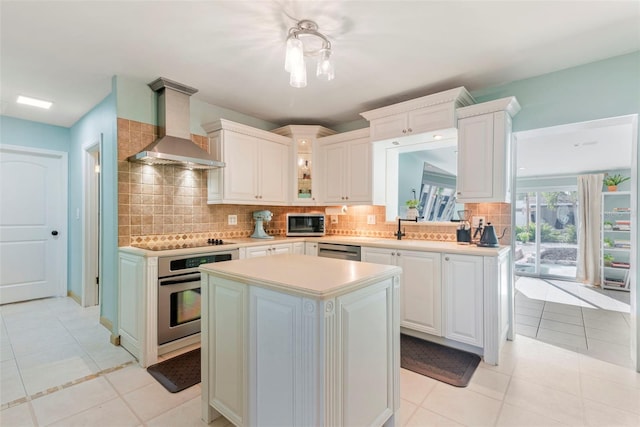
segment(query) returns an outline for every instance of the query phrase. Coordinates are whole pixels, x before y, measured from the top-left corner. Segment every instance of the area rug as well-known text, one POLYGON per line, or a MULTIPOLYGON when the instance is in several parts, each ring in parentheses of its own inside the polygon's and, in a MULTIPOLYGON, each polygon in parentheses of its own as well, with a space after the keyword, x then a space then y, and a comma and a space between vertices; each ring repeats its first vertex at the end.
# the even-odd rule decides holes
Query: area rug
POLYGON ((401 337, 401 367, 431 378, 444 382, 457 387, 466 387, 480 361, 480 356, 475 354, 455 349, 402 334, 401 337))
POLYGON ((171 393, 175 393, 197 384, 201 381, 201 363, 200 348, 198 348, 148 367, 147 371, 171 393))

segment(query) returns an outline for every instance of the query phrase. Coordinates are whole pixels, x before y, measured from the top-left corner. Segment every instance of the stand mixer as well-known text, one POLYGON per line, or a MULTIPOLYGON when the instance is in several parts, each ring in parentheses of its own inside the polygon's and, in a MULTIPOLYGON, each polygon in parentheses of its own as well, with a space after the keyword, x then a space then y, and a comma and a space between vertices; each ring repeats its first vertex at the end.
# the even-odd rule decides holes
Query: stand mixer
POLYGON ((271 211, 265 210, 258 211, 253 211, 253 219, 256 220, 254 233, 250 236, 251 238, 266 239, 273 239, 274 237, 267 234, 264 229, 264 223, 267 223, 271 221, 273 215, 271 211))

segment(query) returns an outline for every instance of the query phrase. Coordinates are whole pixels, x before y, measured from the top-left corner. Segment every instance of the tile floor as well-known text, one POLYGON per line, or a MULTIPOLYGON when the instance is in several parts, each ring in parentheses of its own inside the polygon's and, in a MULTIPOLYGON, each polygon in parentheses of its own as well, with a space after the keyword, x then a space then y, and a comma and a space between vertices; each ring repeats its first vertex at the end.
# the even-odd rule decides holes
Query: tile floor
POLYGON ((543 341, 596 358, 626 367, 633 367, 630 355, 630 319, 629 292, 596 289, 572 282, 524 277, 519 277, 516 281, 517 292, 515 299, 516 329, 517 333, 543 341))
MULTIPOLYGON (((66 299, 52 299, 0 307, 2 322, 2 370, 0 377, 3 406, 0 416, 1 426, 203 426, 200 416, 200 384, 176 394, 169 393, 144 370, 115 348, 101 347, 101 343, 87 344, 92 333, 105 335, 98 331, 96 310, 73 307, 73 301, 66 299), (65 360, 60 349, 53 361, 36 357, 49 343, 63 339, 69 349, 65 360), (67 365, 79 365, 78 374, 82 379, 75 384, 69 383, 69 375, 57 379, 58 371, 73 372, 67 365), (35 332, 26 332, 42 322, 50 323, 38 338, 35 332), (23 312, 22 333, 11 333, 19 318, 13 315, 23 312), (16 398, 18 385, 24 388, 25 399, 16 398), (34 316, 25 316, 25 312, 38 313, 39 321, 32 320, 34 316), (48 387, 57 381, 66 386, 55 388, 48 387), (29 354, 33 354, 29 364, 21 361, 29 354), (28 375, 32 369, 40 369, 40 375, 28 375), (46 386, 49 392, 31 395, 46 386), (5 370, 6 361, 15 368, 5 370), (41 376, 40 382, 26 379, 41 376), (66 336, 61 328, 65 329, 73 339, 66 336), (5 391, 14 393, 5 398, 5 391), (73 356, 71 349, 79 352, 73 356)), ((406 370, 401 370, 401 402, 399 426, 465 425, 472 426, 640 426, 640 375, 630 369, 596 359, 586 354, 562 348, 524 336, 518 336, 516 341, 504 344, 500 366, 491 366, 481 363, 467 388, 456 388, 406 370)), ((222 419, 210 424, 217 427, 230 425, 222 419)))

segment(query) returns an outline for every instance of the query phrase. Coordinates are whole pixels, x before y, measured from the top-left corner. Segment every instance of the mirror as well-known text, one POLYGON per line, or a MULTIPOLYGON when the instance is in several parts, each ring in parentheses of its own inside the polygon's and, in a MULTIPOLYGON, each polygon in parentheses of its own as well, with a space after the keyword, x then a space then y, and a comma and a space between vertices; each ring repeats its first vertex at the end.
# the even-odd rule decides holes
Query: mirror
POLYGON ((374 183, 377 178, 379 184, 384 179, 384 197, 386 208, 386 221, 395 221, 397 217, 406 218, 408 208, 405 201, 412 199, 419 200, 419 222, 448 222, 452 219, 458 219, 457 210, 464 210, 464 204, 455 203, 457 164, 457 129, 448 129, 442 131, 374 143, 374 183))

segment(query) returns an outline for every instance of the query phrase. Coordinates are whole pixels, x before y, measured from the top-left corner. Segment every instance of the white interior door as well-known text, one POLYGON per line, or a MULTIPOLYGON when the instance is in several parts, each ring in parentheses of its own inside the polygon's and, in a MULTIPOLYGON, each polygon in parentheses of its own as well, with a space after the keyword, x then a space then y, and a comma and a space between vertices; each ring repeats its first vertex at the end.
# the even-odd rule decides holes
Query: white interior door
POLYGON ((45 297, 66 295, 67 233, 67 157, 66 153, 9 146, 0 146, 0 304, 15 302, 45 297))

